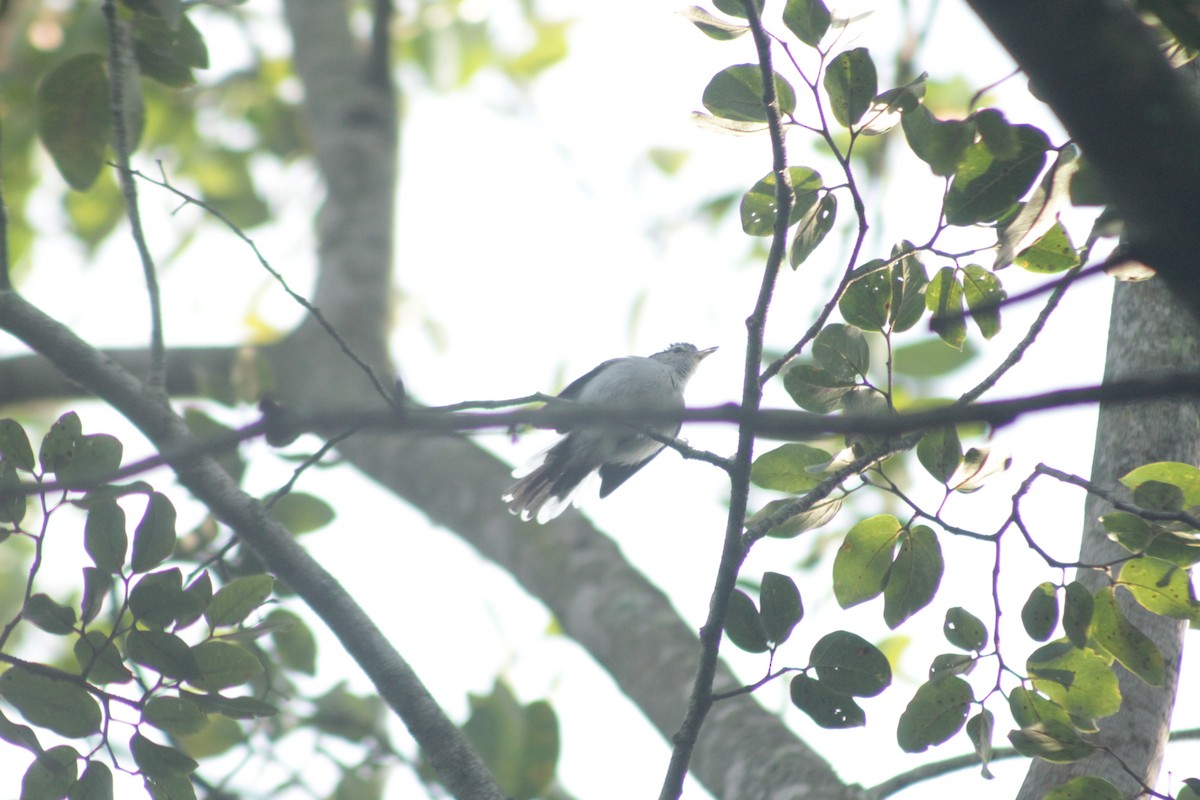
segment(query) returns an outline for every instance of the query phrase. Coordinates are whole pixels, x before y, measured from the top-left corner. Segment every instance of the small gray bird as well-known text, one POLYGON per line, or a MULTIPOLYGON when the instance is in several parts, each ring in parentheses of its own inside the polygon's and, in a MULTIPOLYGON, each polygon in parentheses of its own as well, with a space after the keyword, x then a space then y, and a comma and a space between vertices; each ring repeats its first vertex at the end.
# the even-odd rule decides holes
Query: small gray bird
MULTIPOLYGON (((616 424, 602 425, 578 425, 557 430, 567 434, 544 453, 544 458, 531 469, 519 470, 513 476, 521 478, 502 495, 511 512, 526 520, 534 518, 541 524, 554 518, 569 504, 573 493, 597 469, 601 480, 599 496, 605 498, 664 449, 663 444, 627 426, 616 424)), ((611 408, 661 411, 684 409, 683 390, 700 361, 715 351, 716 347, 699 350, 692 344, 678 343, 648 357, 630 356, 606 361, 567 386, 557 397, 583 403, 611 408)), ((675 437, 682 423, 657 425, 652 429, 663 435, 675 437)))

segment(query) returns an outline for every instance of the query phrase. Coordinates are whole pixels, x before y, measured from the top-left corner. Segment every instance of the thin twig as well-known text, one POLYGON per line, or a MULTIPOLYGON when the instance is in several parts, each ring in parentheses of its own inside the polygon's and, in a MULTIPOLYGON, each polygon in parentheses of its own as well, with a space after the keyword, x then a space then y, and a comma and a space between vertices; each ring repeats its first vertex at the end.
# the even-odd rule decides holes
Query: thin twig
POLYGON ((148 296, 151 324, 148 371, 145 381, 150 390, 165 394, 166 359, 160 293, 157 278, 157 270, 145 239, 135 183, 131 178, 130 153, 133 144, 130 140, 127 109, 133 107, 126 97, 127 90, 136 91, 136 84, 132 79, 132 67, 128 62, 130 51, 127 27, 118 19, 115 0, 104 0, 103 9, 107 31, 113 140, 119 182, 126 207, 126 213, 141 263, 148 296))

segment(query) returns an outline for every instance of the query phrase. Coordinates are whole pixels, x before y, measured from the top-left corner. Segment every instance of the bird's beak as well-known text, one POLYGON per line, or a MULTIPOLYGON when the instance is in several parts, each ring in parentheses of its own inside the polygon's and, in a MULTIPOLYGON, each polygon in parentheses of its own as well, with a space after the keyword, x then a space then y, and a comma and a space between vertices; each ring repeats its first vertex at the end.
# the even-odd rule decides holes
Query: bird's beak
POLYGON ((697 352, 697 356, 702 359, 710 355, 718 349, 718 347, 714 346, 697 352))

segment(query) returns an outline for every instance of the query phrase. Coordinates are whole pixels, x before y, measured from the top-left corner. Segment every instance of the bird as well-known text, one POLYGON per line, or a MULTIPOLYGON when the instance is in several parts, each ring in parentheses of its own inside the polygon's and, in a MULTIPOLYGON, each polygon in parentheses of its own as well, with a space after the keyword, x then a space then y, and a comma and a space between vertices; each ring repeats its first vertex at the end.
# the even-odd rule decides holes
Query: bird
MULTIPOLYGON (((566 434, 523 469, 513 471, 517 481, 502 496, 510 512, 527 521, 547 522, 560 514, 572 502, 573 494, 597 470, 601 481, 599 496, 604 499, 663 450, 666 445, 626 425, 612 424, 576 424, 556 430, 566 434)), ((648 357, 630 356, 607 360, 568 385, 556 397, 578 403, 620 409, 655 411, 675 411, 684 409, 683 390, 700 362, 718 348, 699 349, 688 343, 676 343, 648 357)), ((664 436, 677 437, 682 422, 659 424, 650 429, 664 436)))

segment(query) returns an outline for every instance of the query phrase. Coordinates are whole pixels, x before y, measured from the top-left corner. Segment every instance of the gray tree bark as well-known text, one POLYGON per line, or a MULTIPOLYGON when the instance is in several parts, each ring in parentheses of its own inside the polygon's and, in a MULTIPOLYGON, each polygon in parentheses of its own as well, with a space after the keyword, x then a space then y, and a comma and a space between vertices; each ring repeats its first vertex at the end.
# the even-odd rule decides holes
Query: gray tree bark
MULTIPOLYGON (((1136 604, 1125 590, 1117 591, 1121 609, 1163 651, 1167 676, 1162 687, 1151 687, 1116 663, 1122 700, 1118 714, 1099 721, 1100 732, 1089 740, 1113 752, 1099 752, 1071 764, 1053 764, 1035 758, 1020 792, 1019 800, 1039 800, 1049 791, 1079 775, 1094 775, 1114 783, 1126 797, 1137 797, 1143 785, 1155 786, 1169 733, 1186 622, 1153 615, 1136 604)), ((1104 381, 1200 369, 1200 328, 1162 280, 1154 279, 1144 283, 1117 283, 1113 300, 1104 381)), ((1135 404, 1102 404, 1099 413, 1091 481, 1104 488, 1123 489, 1117 479, 1136 467, 1155 461, 1177 461, 1195 465, 1200 463, 1200 404, 1189 399, 1175 399, 1135 404)), ((1129 554, 1107 536, 1098 518, 1112 508, 1101 498, 1090 494, 1086 502, 1080 562, 1105 564, 1129 554)), ((1107 576, 1092 570, 1079 570, 1078 579, 1094 591, 1108 584, 1107 576)))

